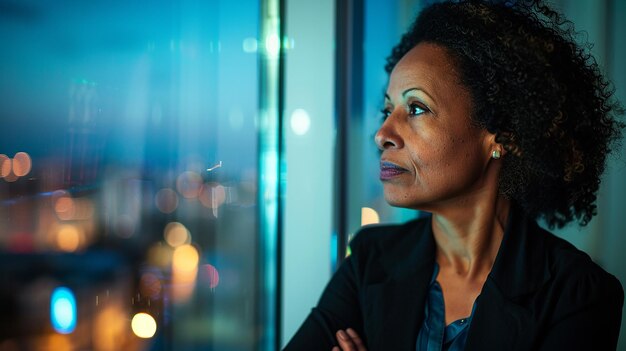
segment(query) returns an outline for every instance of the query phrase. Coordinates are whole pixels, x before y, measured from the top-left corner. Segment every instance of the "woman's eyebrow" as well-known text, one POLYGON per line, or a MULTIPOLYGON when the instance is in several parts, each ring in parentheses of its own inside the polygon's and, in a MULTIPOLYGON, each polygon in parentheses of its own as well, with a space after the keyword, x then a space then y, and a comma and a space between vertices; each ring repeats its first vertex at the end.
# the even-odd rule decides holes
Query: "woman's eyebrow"
MULTIPOLYGON (((414 90, 420 91, 421 92, 427 96, 432 100, 434 101, 433 97, 429 94, 423 89, 418 87, 412 87, 414 88, 409 88, 405 90, 402 92, 402 96, 403 98, 406 97, 406 94, 414 90)), ((391 99, 387 93, 385 93, 385 99, 390 100, 392 100, 391 99)))

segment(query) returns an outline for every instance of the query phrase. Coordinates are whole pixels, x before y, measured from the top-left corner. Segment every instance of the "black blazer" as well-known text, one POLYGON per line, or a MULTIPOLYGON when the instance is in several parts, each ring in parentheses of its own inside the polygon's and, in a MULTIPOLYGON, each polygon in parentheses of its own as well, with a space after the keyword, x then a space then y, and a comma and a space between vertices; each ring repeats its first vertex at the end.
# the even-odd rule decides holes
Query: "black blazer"
MULTIPOLYGON (((615 350, 618 339, 624 295, 618 280, 591 261, 590 257, 567 242, 542 229, 520 212, 512 210, 494 265, 478 297, 466 344, 466 350, 615 350)), ((335 334, 338 329, 354 328, 362 337, 369 351, 415 350, 417 336, 423 320, 425 300, 430 279, 434 269, 435 249, 430 216, 401 225, 366 227, 351 242, 352 255, 344 261, 325 289, 318 303, 284 350, 304 351, 311 350, 330 351, 336 343, 335 334)))

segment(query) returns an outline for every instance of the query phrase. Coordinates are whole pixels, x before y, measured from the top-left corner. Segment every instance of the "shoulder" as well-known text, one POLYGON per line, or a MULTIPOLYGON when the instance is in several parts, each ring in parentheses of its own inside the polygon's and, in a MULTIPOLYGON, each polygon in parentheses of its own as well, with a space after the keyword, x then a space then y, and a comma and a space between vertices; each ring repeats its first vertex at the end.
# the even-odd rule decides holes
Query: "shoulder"
POLYGON ((353 253, 365 250, 370 251, 379 249, 392 250, 408 245, 415 245, 419 238, 419 233, 428 231, 430 224, 430 217, 413 220, 402 224, 385 224, 369 225, 362 228, 357 232, 350 242, 350 247, 353 253))
POLYGON ((545 236, 546 249, 550 278, 547 288, 558 298, 555 302, 555 307, 563 314, 575 313, 579 310, 591 308, 619 308, 620 312, 623 304, 624 294, 622 286, 617 278, 606 271, 592 260, 589 255, 575 247, 570 243, 546 231, 542 230, 545 236))
POLYGON ((384 281, 395 277, 412 275, 417 268, 434 260, 434 242, 432 235, 430 216, 398 225, 378 225, 365 227, 358 232, 350 243, 351 253, 349 260, 353 266, 355 274, 360 277, 362 281, 370 283, 384 281))

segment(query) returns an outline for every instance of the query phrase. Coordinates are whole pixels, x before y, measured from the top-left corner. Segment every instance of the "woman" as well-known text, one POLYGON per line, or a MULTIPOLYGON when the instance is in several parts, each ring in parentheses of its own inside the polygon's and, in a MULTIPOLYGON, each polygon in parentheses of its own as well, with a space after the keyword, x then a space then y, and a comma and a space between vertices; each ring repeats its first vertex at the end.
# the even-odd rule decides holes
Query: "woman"
POLYGON ((457 1, 432 5, 423 11, 388 59, 389 82, 385 98, 384 120, 375 138, 381 153, 380 174, 386 200, 392 205, 426 211, 433 215, 401 225, 364 228, 351 243, 352 255, 340 266, 318 303, 285 350, 615 350, 620 327, 623 293, 620 283, 570 244, 540 228, 535 221, 542 220, 553 228, 575 221, 585 226, 596 213, 596 195, 608 152, 624 126, 614 116, 622 112, 593 59, 572 42, 572 29, 561 29, 562 18, 538 1, 499 2, 457 1))

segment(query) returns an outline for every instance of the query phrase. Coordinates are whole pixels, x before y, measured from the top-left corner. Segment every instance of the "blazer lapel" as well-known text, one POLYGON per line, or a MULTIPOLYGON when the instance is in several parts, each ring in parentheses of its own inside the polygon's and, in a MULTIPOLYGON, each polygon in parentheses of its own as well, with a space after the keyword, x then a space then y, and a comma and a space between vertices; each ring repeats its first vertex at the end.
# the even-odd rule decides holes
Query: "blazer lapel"
POLYGON ((369 284, 365 288, 364 311, 368 350, 372 351, 401 350, 415 350, 415 342, 423 319, 425 298, 430 280, 434 267, 434 243, 430 221, 422 221, 422 224, 409 233, 412 237, 407 240, 406 245, 398 245, 403 250, 410 250, 408 255, 398 252, 384 255, 389 260, 381 262, 386 274, 385 282, 369 284), (400 257, 408 257, 406 261, 401 263, 396 260, 400 257))
POLYGON ((544 247, 545 234, 535 222, 523 215, 522 211, 512 207, 504 236, 493 267, 476 302, 476 307, 466 343, 466 350, 515 350, 531 349, 532 335, 537 332, 532 329, 532 315, 521 303, 523 296, 532 293, 537 290, 550 279, 549 269, 544 247))
POLYGON ((481 294, 476 301, 476 309, 470 327, 465 349, 469 351, 474 350, 486 351, 493 350, 528 350, 532 348, 529 344, 533 339, 527 336, 534 332, 529 327, 535 324, 530 322, 532 317, 528 311, 521 306, 514 303, 501 293, 491 280, 487 280, 481 294))

